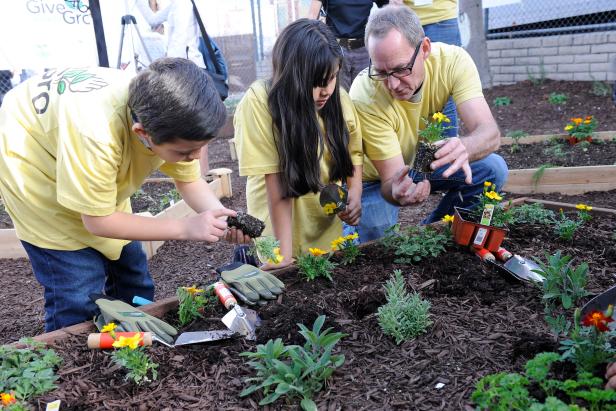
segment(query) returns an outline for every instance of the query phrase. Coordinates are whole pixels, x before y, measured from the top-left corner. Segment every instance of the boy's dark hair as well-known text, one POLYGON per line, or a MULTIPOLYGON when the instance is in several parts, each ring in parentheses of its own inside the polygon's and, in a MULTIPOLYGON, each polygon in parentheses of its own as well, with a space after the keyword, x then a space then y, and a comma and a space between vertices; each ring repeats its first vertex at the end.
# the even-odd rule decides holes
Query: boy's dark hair
POLYGON ((151 63, 147 69, 139 73, 130 83, 128 105, 138 120, 151 137, 155 145, 171 142, 177 139, 203 141, 212 139, 223 125, 226 118, 226 110, 214 86, 212 78, 205 71, 189 60, 181 58, 161 58, 151 63))
POLYGON ((272 117, 279 158, 281 184, 284 197, 298 197, 311 191, 315 193, 321 189, 320 163, 325 143, 331 154, 330 171, 330 181, 337 181, 353 175, 353 167, 348 149, 349 133, 343 114, 338 83, 326 104, 319 112, 324 124, 325 135, 321 132, 313 97, 313 87, 326 87, 330 77, 342 64, 342 51, 334 36, 324 23, 317 20, 299 19, 286 27, 279 36, 273 48, 273 71, 268 98, 268 105, 272 117))

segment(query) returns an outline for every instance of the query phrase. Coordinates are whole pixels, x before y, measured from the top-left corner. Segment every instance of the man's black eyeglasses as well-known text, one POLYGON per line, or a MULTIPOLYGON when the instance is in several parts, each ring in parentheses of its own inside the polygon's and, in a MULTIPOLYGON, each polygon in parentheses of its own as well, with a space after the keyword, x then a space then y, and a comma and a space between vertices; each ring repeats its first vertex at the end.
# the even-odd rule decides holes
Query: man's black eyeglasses
POLYGON ((411 59, 408 65, 404 67, 394 70, 390 72, 372 72, 372 64, 370 59, 369 71, 368 75, 372 80, 379 81, 383 81, 388 80, 389 76, 393 76, 399 79, 411 75, 412 71, 415 61, 420 49, 423 42, 423 38, 416 47, 411 59))

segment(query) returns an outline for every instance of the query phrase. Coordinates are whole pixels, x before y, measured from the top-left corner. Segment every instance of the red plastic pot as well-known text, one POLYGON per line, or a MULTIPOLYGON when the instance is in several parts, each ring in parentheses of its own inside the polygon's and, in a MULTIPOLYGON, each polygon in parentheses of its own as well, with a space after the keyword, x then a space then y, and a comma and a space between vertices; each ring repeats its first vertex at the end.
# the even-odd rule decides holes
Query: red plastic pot
POLYGON ((483 225, 472 221, 472 216, 471 211, 466 209, 455 207, 454 220, 452 226, 452 231, 455 243, 465 246, 472 246, 476 248, 485 248, 492 252, 496 252, 507 234, 508 230, 503 228, 499 228, 483 225))
POLYGON ((583 137, 579 137, 569 136, 565 138, 567 139, 567 140, 570 145, 574 145, 582 141, 592 142, 593 141, 592 136, 583 137))

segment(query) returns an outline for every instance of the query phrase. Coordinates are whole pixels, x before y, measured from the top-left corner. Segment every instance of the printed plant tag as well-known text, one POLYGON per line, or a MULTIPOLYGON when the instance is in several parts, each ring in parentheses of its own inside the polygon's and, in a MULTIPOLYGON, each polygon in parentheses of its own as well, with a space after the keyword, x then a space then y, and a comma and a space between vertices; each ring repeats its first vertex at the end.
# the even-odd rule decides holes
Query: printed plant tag
POLYGON ((494 204, 486 204, 481 217, 480 224, 484 225, 489 226, 494 212, 494 204))
POLYGON ((479 228, 473 242, 473 245, 479 246, 483 246, 484 241, 488 232, 489 231, 485 228, 479 228))
POLYGON ((52 402, 51 402, 46 405, 46 411, 56 411, 60 410, 60 408, 61 400, 56 400, 52 402))
POLYGON ((431 0, 414 0, 414 5, 417 6, 427 6, 432 5, 433 1, 431 0))

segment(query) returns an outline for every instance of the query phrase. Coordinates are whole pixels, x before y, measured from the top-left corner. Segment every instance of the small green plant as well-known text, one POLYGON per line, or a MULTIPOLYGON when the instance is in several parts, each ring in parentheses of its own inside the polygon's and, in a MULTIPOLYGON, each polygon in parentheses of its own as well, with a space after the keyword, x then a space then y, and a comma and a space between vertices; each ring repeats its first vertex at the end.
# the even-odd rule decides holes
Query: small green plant
POLYGON ((551 225, 555 218, 555 213, 551 210, 547 209, 540 203, 535 203, 531 204, 525 204, 510 208, 511 212, 511 224, 532 224, 551 225))
POLYGON ((409 294, 406 290, 404 278, 400 270, 395 270, 393 274, 384 286, 387 300, 387 303, 379 308, 377 313, 379 324, 383 330, 384 334, 394 337, 396 344, 412 339, 425 332, 432 323, 429 318, 430 301, 422 300, 418 293, 413 293, 409 294))
POLYGON ((297 259, 296 264, 300 273, 303 274, 307 281, 312 281, 319 277, 324 277, 332 281, 332 271, 338 265, 330 260, 331 254, 318 248, 309 248, 309 252, 300 255, 297 259))
POLYGON ((568 98, 567 94, 561 93, 551 92, 548 98, 548 102, 553 105, 561 105, 566 103, 568 99, 568 98))
POLYGON ((572 241, 576 231, 583 225, 583 221, 579 220, 574 220, 567 218, 561 208, 559 218, 555 219, 554 224, 554 230, 557 235, 561 239, 565 241, 572 241))
POLYGON ((55 389, 55 382, 58 378, 55 374, 54 370, 63 360, 56 354, 54 350, 45 348, 45 344, 29 339, 20 339, 21 348, 5 345, 0 346, 0 392, 13 396, 16 400, 10 407, 22 407, 21 401, 25 401, 33 397, 55 389))
POLYGON ((534 188, 537 188, 539 182, 545 173, 546 169, 553 168, 554 166, 550 164, 543 164, 539 167, 538 167, 531 177, 532 183, 534 188))
POLYGON ((525 366, 525 373, 528 378, 538 383, 548 396, 553 396, 560 387, 559 381, 554 380, 549 378, 551 368, 552 364, 561 360, 561 356, 557 353, 553 352, 544 352, 535 355, 535 357, 527 362, 525 366))
POLYGON ((613 313, 613 307, 611 304, 606 312, 596 311, 589 312, 580 322, 580 308, 575 310, 573 327, 568 339, 561 342, 562 359, 572 361, 576 366, 578 372, 593 372, 597 366, 608 362, 613 359, 616 350, 610 345, 610 340, 616 336, 616 332, 610 331, 607 324, 613 321, 612 317, 613 313))
POLYGON ((538 86, 543 84, 545 82, 546 78, 546 72, 543 60, 541 60, 538 71, 535 76, 535 73, 531 71, 529 67, 526 68, 528 79, 534 86, 538 86))
POLYGON ((511 104, 511 100, 510 97, 504 96, 498 96, 500 97, 496 97, 493 101, 494 106, 507 106, 511 104))
POLYGON ((141 333, 135 333, 132 337, 118 336, 115 334, 116 324, 112 322, 105 325, 101 331, 110 335, 114 339, 113 347, 117 349, 112 352, 112 361, 127 370, 126 380, 131 380, 136 384, 146 383, 156 379, 158 374, 157 373, 158 364, 154 363, 145 352, 144 347, 139 345, 142 339, 141 333), (151 373, 151 378, 147 375, 151 373))
POLYGON ((176 293, 179 303, 178 313, 180 324, 182 327, 198 318, 203 318, 202 312, 208 301, 204 295, 204 290, 196 288, 196 286, 190 287, 178 287, 176 293))
POLYGON ((285 257, 280 254, 280 246, 279 242, 275 237, 271 236, 263 236, 253 240, 253 244, 250 250, 250 253, 257 258, 262 259, 266 262, 272 264, 277 264, 283 261, 285 257))
POLYGON ((343 237, 342 236, 332 241, 331 245, 332 251, 340 250, 342 254, 341 264, 346 265, 352 264, 361 254, 361 252, 356 242, 358 238, 358 233, 354 233, 343 237))
POLYGON ((584 118, 570 118, 570 122, 563 129, 577 142, 584 140, 591 137, 598 124, 597 120, 592 116, 587 116, 584 118))
POLYGON ((174 188, 172 188, 169 192, 164 195, 163 196, 160 201, 160 209, 161 211, 170 206, 175 204, 175 203, 181 199, 181 196, 178 191, 174 188))
POLYGON ((427 257, 436 257, 445 251, 444 246, 448 243, 450 236, 439 232, 431 227, 409 227, 404 231, 400 231, 400 226, 396 224, 385 231, 384 237, 380 240, 384 247, 390 250, 393 250, 397 258, 394 260, 396 263, 407 264, 420 261, 427 257))
POLYGON ((419 131, 419 138, 427 143, 431 144, 442 139, 445 130, 452 127, 445 126, 444 123, 450 123, 451 120, 444 114, 440 112, 435 112, 432 117, 432 122, 422 117, 422 121, 427 125, 424 129, 419 131))
POLYGON ((603 81, 598 81, 596 80, 592 82, 592 84, 591 93, 596 96, 603 97, 608 96, 611 92, 611 87, 603 81))
MULTIPOLYGON (((562 391, 572 399, 582 399, 588 402, 589 406, 588 410, 595 411, 613 409, 613 404, 611 408, 607 408, 607 404, 616 401, 616 391, 612 390, 605 390, 603 386, 604 383, 602 378, 596 377, 592 374, 588 372, 582 372, 577 374, 577 378, 573 380, 568 379, 562 383, 562 391)), ((583 410, 581 407, 577 409, 583 410)))
POLYGON ((568 155, 567 154, 564 150, 563 144, 551 144, 543 150, 543 153, 548 156, 551 157, 558 159, 562 159, 566 157, 568 155))
POLYGON ((563 310, 569 310, 581 299, 589 294, 585 289, 587 281, 588 264, 584 262, 575 269, 572 265, 571 256, 562 256, 560 250, 551 256, 546 254, 546 264, 539 260, 537 261, 540 268, 533 271, 541 275, 545 278, 541 286, 543 291, 543 296, 545 320, 555 336, 566 334, 571 326, 570 322, 566 320, 563 310))
POLYGON ((592 216, 590 213, 593 207, 582 203, 580 203, 576 205, 576 209, 578 210, 577 217, 578 215, 578 220, 585 224, 586 223, 590 222, 592 220, 592 216))
POLYGON ((506 136, 511 138, 513 141, 510 148, 510 153, 514 153, 520 150, 519 140, 524 137, 528 136, 528 133, 522 130, 514 130, 507 133, 506 136))
POLYGON ((521 375, 516 373, 508 373, 503 372, 485 376, 478 381, 476 385, 475 390, 471 395, 471 399, 475 404, 479 410, 501 411, 518 410, 528 410, 534 401, 529 397, 529 393, 526 387, 529 383, 528 379, 521 375))
POLYGON ((300 333, 307 342, 302 346, 294 345, 284 345, 282 339, 270 340, 265 344, 258 345, 255 352, 244 352, 240 354, 250 360, 247 364, 256 370, 257 375, 246 380, 250 385, 241 392, 240 396, 246 396, 262 389, 265 396, 258 405, 265 405, 273 403, 281 397, 285 396, 290 399, 301 397, 300 407, 305 410, 318 410, 313 400, 314 395, 322 389, 325 383, 332 375, 335 369, 343 365, 345 358, 342 354, 336 355, 332 354, 334 347, 345 335, 341 333, 332 333, 331 328, 321 331, 326 318, 322 314, 316 320, 311 330, 299 323, 300 333))

